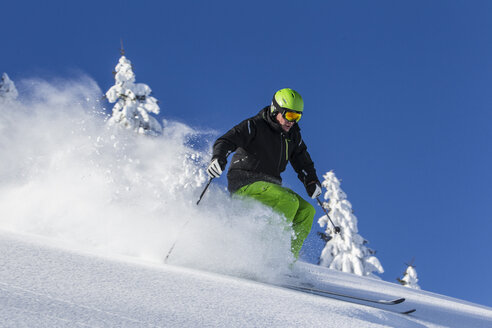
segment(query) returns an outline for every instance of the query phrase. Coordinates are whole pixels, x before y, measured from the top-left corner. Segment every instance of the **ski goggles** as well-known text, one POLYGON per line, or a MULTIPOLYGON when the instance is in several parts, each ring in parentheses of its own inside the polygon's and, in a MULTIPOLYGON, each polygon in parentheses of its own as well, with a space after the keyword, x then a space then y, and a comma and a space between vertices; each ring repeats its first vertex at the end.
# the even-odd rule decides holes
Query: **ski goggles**
POLYGON ((302 113, 300 112, 283 109, 283 113, 282 114, 283 118, 290 122, 299 122, 302 116, 302 113))

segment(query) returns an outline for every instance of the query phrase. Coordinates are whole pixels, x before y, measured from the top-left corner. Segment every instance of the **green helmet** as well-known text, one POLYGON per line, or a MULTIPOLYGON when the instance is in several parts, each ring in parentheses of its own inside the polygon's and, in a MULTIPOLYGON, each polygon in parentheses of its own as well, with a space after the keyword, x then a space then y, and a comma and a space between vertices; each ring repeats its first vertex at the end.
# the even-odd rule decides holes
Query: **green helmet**
POLYGON ((298 112, 303 112, 304 104, 301 95, 296 91, 289 88, 285 88, 276 92, 273 97, 272 104, 271 108, 272 112, 281 111, 281 108, 298 112))

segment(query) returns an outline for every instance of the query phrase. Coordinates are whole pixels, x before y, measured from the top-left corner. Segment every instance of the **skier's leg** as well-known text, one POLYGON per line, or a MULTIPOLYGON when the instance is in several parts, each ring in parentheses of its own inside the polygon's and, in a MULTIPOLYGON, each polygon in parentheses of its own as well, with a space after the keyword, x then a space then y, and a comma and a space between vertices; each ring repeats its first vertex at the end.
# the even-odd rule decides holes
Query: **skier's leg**
POLYGON ((310 231, 315 213, 314 207, 293 191, 278 185, 266 182, 259 181, 239 189, 235 194, 252 198, 270 207, 279 213, 285 216, 287 223, 292 224, 292 228, 294 232, 291 242, 291 251, 297 259, 302 246, 310 231))
POLYGON ((291 244, 292 252, 295 256, 297 258, 305 240, 309 234, 311 230, 314 217, 316 212, 315 208, 301 197, 299 195, 295 194, 297 197, 299 202, 299 206, 295 216, 292 223, 292 227, 296 236, 293 239, 291 244))
POLYGON ((299 205, 298 198, 295 193, 290 190, 279 185, 263 181, 258 181, 243 187, 236 191, 235 195, 252 198, 273 209, 277 212, 284 215, 287 220, 287 224, 292 222, 297 212, 299 205))

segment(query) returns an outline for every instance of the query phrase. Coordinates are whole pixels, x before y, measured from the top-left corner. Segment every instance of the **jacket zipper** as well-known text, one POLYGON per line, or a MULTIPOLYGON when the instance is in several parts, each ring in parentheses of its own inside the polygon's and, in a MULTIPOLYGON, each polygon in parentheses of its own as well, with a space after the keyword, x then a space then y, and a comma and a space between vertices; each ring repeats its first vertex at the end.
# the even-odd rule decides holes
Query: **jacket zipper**
POLYGON ((283 154, 283 146, 285 140, 285 158, 288 163, 288 142, 287 138, 284 138, 282 133, 281 135, 280 133, 280 147, 280 154, 279 158, 278 171, 280 172, 281 165, 283 154))
POLYGON ((286 150, 286 161, 288 161, 288 141, 290 140, 286 139, 285 138, 286 150))
POLYGON ((283 150, 283 136, 284 135, 280 134, 280 153, 278 167, 278 172, 280 172, 282 158, 283 150))

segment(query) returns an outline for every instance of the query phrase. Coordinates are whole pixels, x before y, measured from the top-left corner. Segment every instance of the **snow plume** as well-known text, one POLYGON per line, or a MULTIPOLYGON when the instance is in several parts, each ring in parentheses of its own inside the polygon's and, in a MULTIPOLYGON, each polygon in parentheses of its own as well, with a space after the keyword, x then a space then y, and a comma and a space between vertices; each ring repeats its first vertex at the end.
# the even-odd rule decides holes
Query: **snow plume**
POLYGON ((286 268, 292 259, 290 252, 290 234, 281 223, 281 218, 268 209, 255 203, 232 199, 217 183, 213 183, 199 206, 195 204, 207 180, 204 168, 209 159, 209 152, 212 136, 195 130, 183 124, 167 121, 163 136, 151 138, 106 125, 107 115, 103 113, 99 102, 102 92, 94 81, 83 77, 79 81, 61 81, 54 84, 41 81, 25 81, 23 86, 31 91, 29 97, 18 102, 0 105, 0 229, 43 236, 64 245, 98 252, 105 255, 124 255, 158 263, 162 263, 171 246, 177 241, 168 263, 200 268, 211 271, 270 279, 280 272, 276 268, 286 268), (193 140, 207 140, 206 147, 193 147, 193 140))

